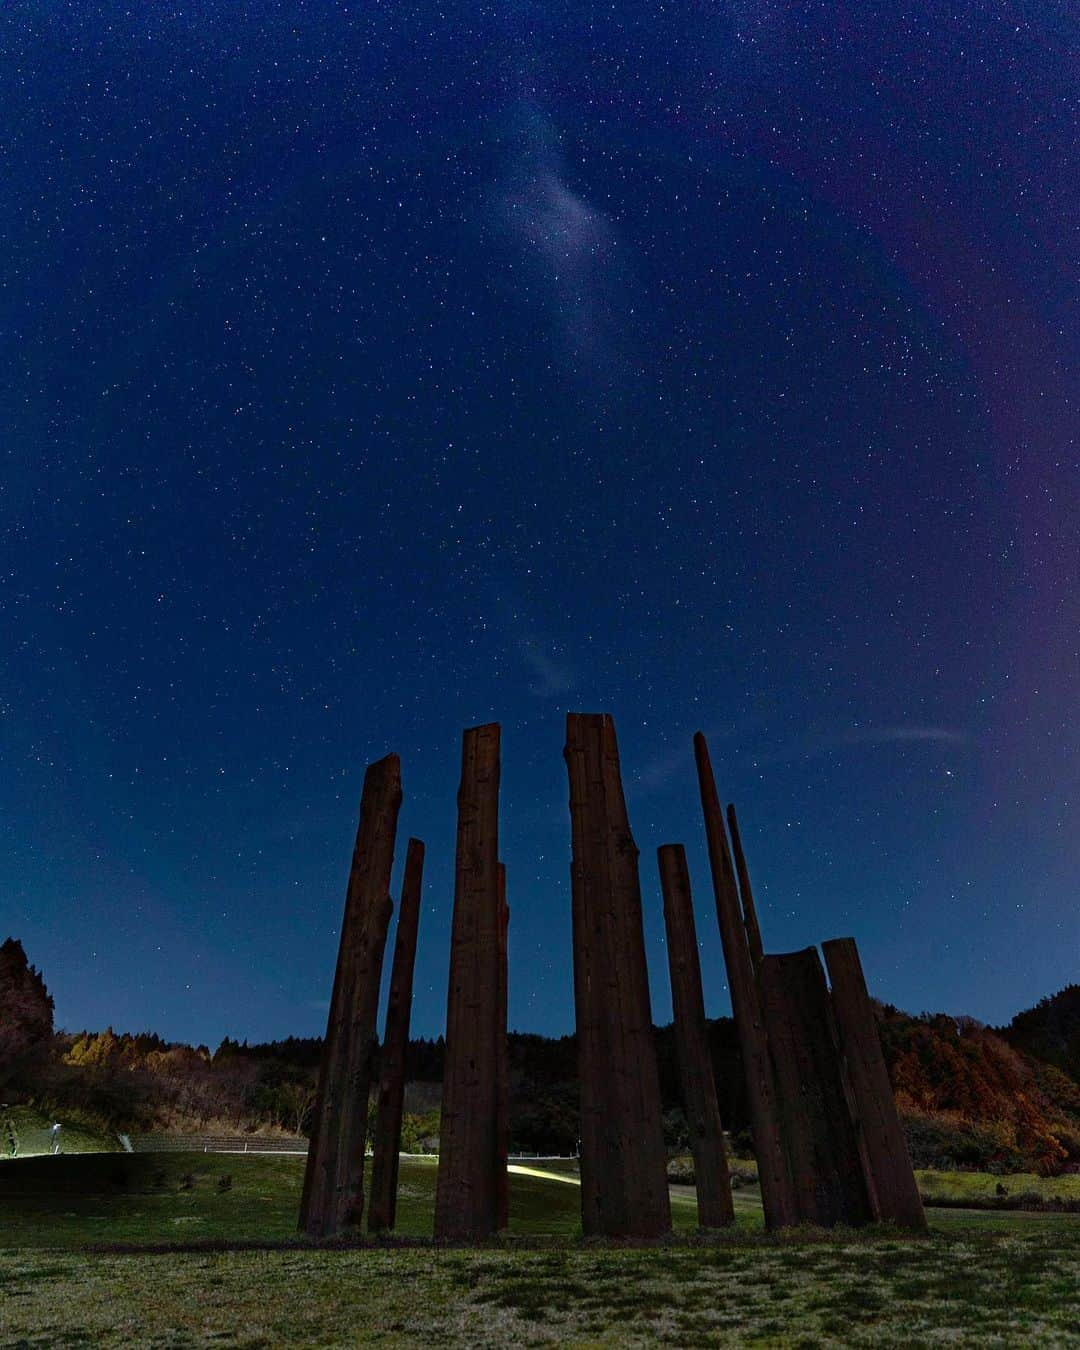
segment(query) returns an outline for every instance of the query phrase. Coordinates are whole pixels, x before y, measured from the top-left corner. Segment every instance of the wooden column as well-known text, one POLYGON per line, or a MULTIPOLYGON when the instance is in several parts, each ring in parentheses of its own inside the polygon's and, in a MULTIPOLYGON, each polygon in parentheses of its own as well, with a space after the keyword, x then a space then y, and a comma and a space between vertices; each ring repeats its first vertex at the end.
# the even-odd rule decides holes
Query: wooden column
POLYGON ((671 1221, 660 1095, 645 954, 637 850, 629 826, 621 780, 614 724, 608 715, 569 714, 565 754, 568 769, 573 851, 571 867, 575 978, 581 1106, 582 1223, 586 1234, 648 1237, 670 1231, 671 1221))
POLYGON ((496 723, 465 731, 458 805, 456 870, 435 1221, 435 1237, 482 1237, 497 1231, 499 1218, 498 1067, 499 948, 498 801, 500 766, 500 731, 496 723))
MULTIPOLYGON (((591 812, 586 814, 585 791, 586 766, 583 742, 571 748, 571 731, 580 743, 583 730, 575 724, 572 728, 568 717, 567 742, 564 752, 570 778, 570 803, 572 842, 572 950, 575 997, 576 1039, 579 1085, 579 1169, 582 1199, 583 1231, 588 1235, 604 1232, 601 1226, 601 1175, 606 1150, 603 1146, 603 1093, 605 1089, 606 1041, 600 999, 606 960, 606 945, 600 942, 591 904, 593 887, 586 885, 585 853, 600 846, 590 833, 594 824, 591 812)), ((610 1183, 605 1183, 605 1192, 610 1191, 610 1183)))
POLYGON ((761 990, 799 1221, 827 1227, 842 1224, 859 1225, 873 1218, 855 1131, 844 1087, 825 977, 815 947, 791 954, 765 956, 762 963, 761 990))
POLYGON ((409 839, 398 919, 384 1038, 375 1130, 368 1222, 369 1230, 375 1232, 394 1228, 405 1083, 405 1061, 409 1035, 424 856, 424 844, 416 839, 409 839))
POLYGON ((740 1043, 766 1223, 771 1230, 798 1222, 788 1163, 783 1143, 767 1037, 738 897, 736 881, 705 737, 699 731, 693 738, 716 906, 735 1023, 740 1043))
POLYGON ((393 754, 367 767, 363 785, 359 822, 348 885, 335 978, 321 1063, 300 1211, 299 1228, 315 1237, 331 1235, 362 1221, 364 1153, 383 954, 392 906, 389 893, 398 815, 402 798, 399 759, 393 754))
POLYGON ((509 1182, 508 1169, 510 1085, 509 1081, 507 1031, 508 1005, 508 934, 509 910, 506 899, 506 866, 500 862, 498 869, 499 901, 498 954, 499 959, 496 1025, 497 1049, 497 1110, 496 1129, 497 1151, 497 1229, 501 1231, 509 1226, 509 1182))
POLYGON ((657 852, 663 898, 676 1040, 684 1107, 689 1129, 695 1171, 699 1224, 705 1227, 720 1227, 734 1222, 730 1181, 712 1064, 707 1038, 699 956, 686 854, 682 845, 663 845, 657 852))
POLYGON ((755 976, 759 973, 763 954, 763 945, 750 883, 749 874, 743 849, 734 804, 728 804, 727 816, 730 833, 748 947, 755 976))
POLYGON ((917 1231, 926 1231, 926 1220, 883 1055, 874 1013, 854 939, 840 938, 822 943, 832 988, 832 1003, 843 1059, 856 1113, 856 1123, 877 1218, 917 1231))

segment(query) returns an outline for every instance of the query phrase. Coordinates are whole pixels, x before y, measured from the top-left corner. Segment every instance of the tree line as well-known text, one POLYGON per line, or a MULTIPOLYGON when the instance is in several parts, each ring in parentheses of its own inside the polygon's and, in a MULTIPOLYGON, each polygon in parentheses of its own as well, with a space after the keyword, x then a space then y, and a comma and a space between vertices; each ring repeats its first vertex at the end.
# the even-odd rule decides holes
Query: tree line
MULTIPOLYGON (((11 939, 0 945, 0 1090, 7 1100, 22 1100, 103 1130, 305 1134, 310 1125, 322 1039, 293 1037, 257 1045, 225 1038, 215 1050, 167 1042, 155 1033, 118 1033, 111 1029, 70 1033, 53 1028, 53 1003, 40 972, 30 964, 20 943, 11 939)), ((915 1166, 1053 1172, 1080 1168, 1080 986, 1072 985, 995 1031, 970 1019, 937 1014, 910 1015, 885 1004, 876 1008, 883 1048, 915 1166)), ((574 1153, 578 1142, 578 1094, 575 1038, 509 1034, 511 1150, 529 1153, 574 1153)), ((409 1042, 404 1146, 410 1151, 437 1147, 439 1091, 445 1046, 442 1037, 409 1042)), ((731 1018, 707 1023, 721 1113, 736 1152, 750 1155, 749 1123, 737 1040, 731 1018)), ((673 1154, 688 1146, 672 1026, 655 1028, 666 1140, 673 1154)))

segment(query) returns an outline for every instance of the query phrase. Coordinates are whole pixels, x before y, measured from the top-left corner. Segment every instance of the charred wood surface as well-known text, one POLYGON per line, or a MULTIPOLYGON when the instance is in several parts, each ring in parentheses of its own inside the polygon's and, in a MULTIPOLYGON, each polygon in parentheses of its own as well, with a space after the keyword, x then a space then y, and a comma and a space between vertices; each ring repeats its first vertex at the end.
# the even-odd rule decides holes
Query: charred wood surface
POLYGON ((658 849, 658 862, 663 899, 677 1051, 683 1100, 694 1161, 699 1223, 706 1227, 720 1227, 734 1222, 730 1180, 710 1050, 708 1045, 699 957, 688 868, 684 848, 680 845, 664 845, 658 849))
POLYGON ((398 918, 383 1046, 374 1143, 368 1221, 370 1232, 394 1228, 405 1086, 405 1058, 409 1036, 425 845, 417 839, 409 839, 398 918))
POLYGON ((747 941, 754 973, 758 974, 763 956, 763 945, 746 862, 741 840, 735 808, 733 804, 727 806, 727 817, 730 833, 747 941))
POLYGON ((765 956, 762 963, 761 988, 782 1121, 799 1221, 826 1227, 868 1223, 873 1216, 855 1129, 844 1087, 827 985, 816 948, 790 954, 765 956))
POLYGON ((435 1237, 483 1237, 496 1232, 499 1225, 499 1049, 498 1020, 500 969, 499 949, 500 903, 498 844, 498 807, 500 764, 500 731, 496 723, 465 731, 459 794, 454 911, 452 925, 445 1059, 435 1218, 435 1237))
POLYGON ((754 1145, 758 1164, 766 1226, 772 1230, 798 1222, 791 1177, 781 1129, 774 1080, 760 998, 739 903, 737 884, 724 826, 724 821, 705 738, 700 732, 695 734, 694 747, 716 906, 735 1023, 741 1049, 754 1145))
POLYGON ((853 1100, 864 1163, 877 1218, 917 1231, 926 1230, 926 1220, 882 1051, 874 1010, 867 989, 856 944, 850 937, 827 941, 822 944, 832 988, 832 1003, 848 1082, 853 1100))
POLYGON ((637 849, 630 830, 622 786, 614 724, 608 715, 570 714, 567 719, 566 761, 568 769, 573 850, 571 875, 581 1100, 582 1206, 584 1232, 620 1236, 656 1236, 671 1229, 660 1094, 645 954, 637 849))
POLYGON ((300 1211, 299 1228, 315 1237, 332 1235, 361 1222, 363 1206, 363 1179, 369 1096, 377 1036, 377 1017, 383 956, 392 906, 389 895, 398 815, 402 798, 399 758, 394 754, 368 766, 363 785, 359 822, 348 885, 334 984, 322 1057, 300 1211))
POLYGON ((496 1130, 497 1156, 496 1171, 497 1193, 497 1227, 500 1231, 506 1229, 509 1223, 509 1179, 508 1172, 510 1091, 507 1034, 508 1002, 508 938, 509 910, 506 898, 506 866, 500 862, 498 871, 499 897, 498 956, 499 960, 496 1020, 497 1054, 497 1107, 496 1130))

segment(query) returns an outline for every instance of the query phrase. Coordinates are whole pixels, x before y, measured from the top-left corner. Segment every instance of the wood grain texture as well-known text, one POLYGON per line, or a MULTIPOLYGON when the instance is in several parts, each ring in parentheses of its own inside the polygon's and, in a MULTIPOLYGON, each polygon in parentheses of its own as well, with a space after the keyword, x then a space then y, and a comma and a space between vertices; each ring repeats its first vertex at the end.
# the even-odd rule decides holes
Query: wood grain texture
POLYGON ((759 973, 763 954, 763 944, 750 882, 749 874, 741 839, 736 812, 733 803, 727 806, 727 815, 744 923, 751 960, 755 975, 759 973))
POLYGON ((882 1051, 877 1025, 855 941, 849 937, 826 941, 822 944, 832 988, 832 1003, 847 1080, 852 1095, 864 1164, 876 1217, 915 1231, 926 1231, 926 1219, 882 1051))
POLYGON ((694 1162, 699 1222, 704 1227, 722 1227, 734 1221, 730 1179, 712 1062, 707 1036, 701 974, 688 867, 683 845, 663 845, 657 851, 663 901, 676 1042, 682 1094, 694 1162))
POLYGON ((458 827, 438 1177, 436 1190, 435 1235, 441 1238, 484 1237, 498 1231, 500 1150, 498 1138, 499 1056, 498 1016, 500 973, 499 947, 500 905, 498 842, 498 810, 500 767, 500 730, 498 724, 487 724, 464 732, 461 781, 458 796, 458 827))
POLYGON ((383 955, 392 907, 389 892, 398 817, 402 796, 399 759, 391 754, 367 768, 362 792, 359 823, 349 878, 336 971, 322 1056, 300 1211, 299 1229, 315 1237, 332 1235, 361 1222, 363 1206, 363 1179, 369 1096, 377 1037, 376 1028, 383 955))
POLYGON ((581 1161, 583 1226, 586 1234, 647 1237, 669 1232, 671 1224, 660 1096, 645 953, 637 849, 629 827, 613 720, 605 714, 569 714, 565 752, 568 771, 572 836, 572 889, 575 986, 581 1101, 581 1161))
POLYGON ((374 1142, 368 1220, 369 1231, 376 1232, 392 1229, 395 1223, 399 1160, 405 1084, 405 1062, 410 1028, 415 957, 419 921, 425 845, 417 839, 409 839, 407 849, 384 1034, 374 1142))
POLYGON ((740 905, 735 874, 705 737, 698 731, 693 740, 715 900, 735 1023, 743 1062, 753 1138, 758 1164, 766 1226, 773 1230, 798 1222, 788 1161, 784 1145, 767 1035, 740 905))
POLYGON ((500 1232, 509 1225, 509 1180, 508 1171, 510 1090, 507 1033, 508 1001, 508 930, 510 913, 506 898, 506 866, 500 862, 498 873, 499 882, 498 979, 496 1018, 497 1094, 496 1138, 497 1152, 496 1172, 497 1192, 497 1227, 500 1232))
POLYGON ((763 1004, 798 1217, 801 1222, 830 1227, 837 1224, 860 1225, 871 1221, 873 1217, 855 1130, 845 1091, 825 976, 815 947, 794 953, 764 956, 760 973, 763 1004))

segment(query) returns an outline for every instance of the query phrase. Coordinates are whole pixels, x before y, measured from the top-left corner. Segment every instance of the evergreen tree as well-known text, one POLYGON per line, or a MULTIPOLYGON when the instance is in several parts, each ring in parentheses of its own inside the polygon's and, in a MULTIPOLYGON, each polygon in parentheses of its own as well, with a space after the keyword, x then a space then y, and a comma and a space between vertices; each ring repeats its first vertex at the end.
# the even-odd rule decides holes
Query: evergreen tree
POLYGON ((0 947, 0 1071, 4 1070, 35 1045, 48 1040, 52 1037, 54 1003, 47 990, 41 974, 29 963, 21 942, 9 937, 0 947))

